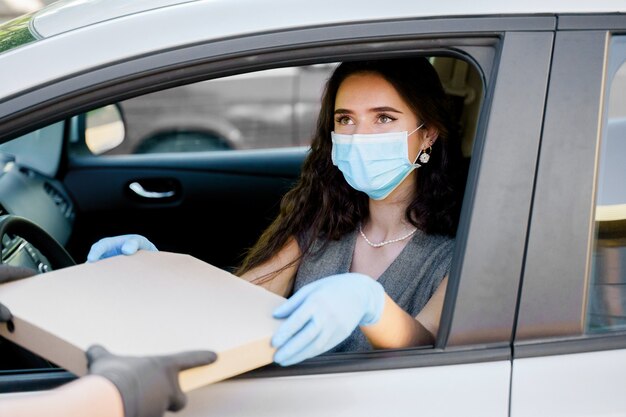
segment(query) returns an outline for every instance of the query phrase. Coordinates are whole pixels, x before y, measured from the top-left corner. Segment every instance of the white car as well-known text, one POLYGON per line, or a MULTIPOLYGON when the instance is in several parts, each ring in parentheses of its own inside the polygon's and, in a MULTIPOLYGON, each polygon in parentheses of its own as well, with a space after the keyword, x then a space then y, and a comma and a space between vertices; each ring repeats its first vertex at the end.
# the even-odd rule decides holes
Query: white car
MULTIPOLYGON (((626 78, 626 1, 453 1, 439 2, 347 0, 342 1, 246 0, 68 0, 0 27, 0 205, 3 213, 25 217, 36 223, 80 262, 92 242, 103 236, 132 232, 146 235, 161 249, 187 253, 230 270, 275 214, 280 198, 298 176, 318 98, 328 70, 338 61, 426 55, 438 72, 455 109, 469 170, 452 269, 436 344, 430 347, 323 355, 291 367, 270 366, 193 392, 182 415, 189 416, 596 416, 626 415, 626 78), (220 150, 163 148, 146 154, 133 153, 131 114, 138 115, 143 130, 205 118, 251 146, 220 150), (299 91, 307 98, 287 105, 274 102, 278 92, 299 91), (195 92, 216 91, 228 84, 228 98, 237 95, 237 103, 213 95, 213 100, 195 92), (289 80, 263 89, 249 80, 289 80), (283 143, 270 142, 281 128, 290 129, 283 143), (317 75, 300 84, 287 72, 317 75), (153 118, 149 104, 166 97, 153 118), (230 120, 249 120, 247 127, 238 126, 230 120)), ((0 343, 0 394, 50 389, 74 378, 71 374, 4 342, 0 343)), ((5 235, 1 261, 49 270, 69 265, 45 238, 5 235)))

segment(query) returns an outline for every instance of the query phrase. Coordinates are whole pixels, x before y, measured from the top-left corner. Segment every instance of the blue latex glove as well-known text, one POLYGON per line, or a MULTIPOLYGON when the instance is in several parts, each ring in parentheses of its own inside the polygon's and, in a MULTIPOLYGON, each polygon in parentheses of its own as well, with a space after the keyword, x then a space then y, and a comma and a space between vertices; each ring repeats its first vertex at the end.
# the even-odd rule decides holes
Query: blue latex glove
POLYGON ((104 238, 92 245, 87 257, 87 262, 95 262, 99 260, 119 255, 130 255, 134 254, 139 250, 158 251, 155 245, 143 236, 136 234, 129 234, 112 237, 104 238))
POLYGON ((321 279, 305 286, 274 311, 273 316, 277 318, 287 318, 272 337, 272 346, 278 348, 274 356, 274 361, 283 366, 288 366, 318 355, 334 347, 348 337, 357 326, 366 326, 374 324, 380 319, 384 307, 385 293, 381 284, 366 275, 355 273, 345 273, 321 279))

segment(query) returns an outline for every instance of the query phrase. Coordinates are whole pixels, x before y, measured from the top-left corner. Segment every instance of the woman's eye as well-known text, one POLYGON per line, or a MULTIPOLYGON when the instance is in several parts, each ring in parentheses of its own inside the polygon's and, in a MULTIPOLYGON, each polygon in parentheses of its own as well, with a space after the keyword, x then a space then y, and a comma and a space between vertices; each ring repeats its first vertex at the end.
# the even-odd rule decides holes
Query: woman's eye
POLYGON ((379 119, 379 123, 389 123, 395 120, 395 119, 387 115, 380 115, 378 121, 379 119))
POLYGON ((348 125, 352 123, 351 119, 349 117, 345 116, 340 116, 336 118, 336 122, 339 124, 344 125, 348 125))

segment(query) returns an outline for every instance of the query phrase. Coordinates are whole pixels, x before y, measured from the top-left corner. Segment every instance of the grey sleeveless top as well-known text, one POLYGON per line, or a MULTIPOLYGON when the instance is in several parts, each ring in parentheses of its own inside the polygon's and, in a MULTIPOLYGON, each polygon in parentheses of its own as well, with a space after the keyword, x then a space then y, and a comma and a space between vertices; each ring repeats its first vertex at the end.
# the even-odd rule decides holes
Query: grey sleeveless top
MULTIPOLYGON (((422 310, 442 280, 449 272, 454 244, 454 238, 438 235, 428 235, 418 230, 405 247, 378 280, 390 297, 402 308, 414 317, 422 310)), ((294 284, 294 292, 307 284, 330 275, 349 272, 358 232, 355 231, 347 234, 337 241, 324 241, 320 239, 315 241, 309 253, 301 260, 294 284)), ((358 327, 349 337, 329 352, 336 352, 372 350, 371 346, 358 327)))

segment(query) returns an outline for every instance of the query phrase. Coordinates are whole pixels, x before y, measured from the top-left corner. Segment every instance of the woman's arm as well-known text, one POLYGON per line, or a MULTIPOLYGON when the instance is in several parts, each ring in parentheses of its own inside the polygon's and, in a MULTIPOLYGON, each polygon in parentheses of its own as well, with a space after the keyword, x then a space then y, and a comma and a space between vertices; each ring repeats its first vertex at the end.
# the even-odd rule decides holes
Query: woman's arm
POLYGON ((398 348, 433 344, 437 334, 446 291, 448 278, 445 277, 427 304, 415 318, 411 316, 395 303, 386 293, 385 302, 380 320, 375 324, 361 327, 361 329, 370 342, 372 346, 379 349, 398 348))
POLYGON ((250 282, 255 283, 281 296, 286 297, 291 293, 293 284, 300 261, 301 253, 299 246, 295 238, 292 237, 276 255, 266 262, 252 269, 241 275, 242 278, 250 282))
POLYGON ((16 417, 32 417, 36 416, 59 417, 124 417, 124 410, 121 396, 114 384, 104 377, 94 375, 90 375, 51 391, 26 395, 0 401, 0 415, 16 417))

